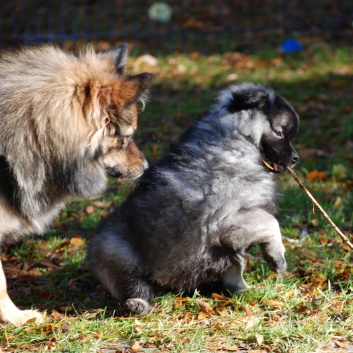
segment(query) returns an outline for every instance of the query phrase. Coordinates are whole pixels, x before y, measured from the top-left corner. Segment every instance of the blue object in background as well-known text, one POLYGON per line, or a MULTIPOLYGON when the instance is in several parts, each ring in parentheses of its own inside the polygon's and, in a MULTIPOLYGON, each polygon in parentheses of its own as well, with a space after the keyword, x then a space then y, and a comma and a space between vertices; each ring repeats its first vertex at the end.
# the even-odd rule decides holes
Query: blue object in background
POLYGON ((287 53, 292 53, 296 52, 301 51, 304 49, 303 45, 299 42, 293 39, 286 39, 280 47, 281 51, 287 53))

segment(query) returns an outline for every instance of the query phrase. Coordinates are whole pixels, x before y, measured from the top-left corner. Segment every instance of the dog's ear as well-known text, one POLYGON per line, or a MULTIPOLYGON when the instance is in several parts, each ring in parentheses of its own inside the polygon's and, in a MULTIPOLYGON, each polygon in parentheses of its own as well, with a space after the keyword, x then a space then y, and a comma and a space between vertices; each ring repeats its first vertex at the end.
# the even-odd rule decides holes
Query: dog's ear
POLYGON ((124 74, 125 70, 125 67, 127 63, 128 55, 128 47, 127 43, 123 43, 114 50, 109 52, 109 53, 112 57, 113 55, 116 72, 120 75, 124 74))
POLYGON ((82 111, 90 131, 88 137, 89 145, 92 152, 96 151, 105 132, 108 120, 104 119, 106 110, 110 105, 111 101, 112 89, 113 89, 111 85, 102 85, 100 81, 94 79, 81 86, 79 86, 77 90, 77 97, 81 105, 82 111))
POLYGON ((268 109, 269 105, 270 105, 268 93, 262 89, 258 89, 254 90, 242 91, 232 93, 232 98, 229 103, 228 108, 229 112, 234 113, 244 110, 255 109, 264 110, 268 109))
POLYGON ((149 73, 143 73, 133 76, 127 76, 123 78, 122 82, 119 80, 113 87, 113 91, 112 93, 114 102, 122 102, 118 105, 123 106, 127 106, 132 103, 142 100, 142 101, 146 99, 149 86, 150 86, 153 75, 149 73))
POLYGON ((147 73, 142 73, 137 75, 128 77, 127 81, 131 86, 132 90, 135 90, 135 94, 131 99, 132 101, 136 101, 140 99, 141 96, 143 96, 150 86, 153 76, 152 74, 145 72, 147 73))
POLYGON ((76 92, 78 101, 80 102, 82 110, 84 114, 88 121, 92 122, 92 119, 96 121, 99 125, 102 112, 111 102, 111 97, 112 87, 108 85, 104 86, 97 80, 92 80, 83 85, 78 87, 76 92))

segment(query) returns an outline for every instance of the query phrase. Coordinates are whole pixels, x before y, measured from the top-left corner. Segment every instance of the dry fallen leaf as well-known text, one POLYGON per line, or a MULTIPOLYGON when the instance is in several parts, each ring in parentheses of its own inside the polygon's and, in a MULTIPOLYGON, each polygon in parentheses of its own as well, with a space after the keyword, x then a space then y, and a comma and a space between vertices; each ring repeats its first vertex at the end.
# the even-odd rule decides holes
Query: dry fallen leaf
POLYGON ((28 327, 23 330, 26 332, 41 332, 46 334, 47 335, 52 334, 53 332, 53 325, 51 324, 47 324, 49 325, 38 325, 34 327, 28 327))
POLYGON ((58 310, 53 309, 52 312, 51 316, 55 319, 60 319, 64 317, 65 316, 57 311, 58 310))
POLYGON ((94 338, 99 339, 101 340, 103 337, 103 331, 99 330, 98 330, 94 336, 94 338))
POLYGON ((90 334, 84 334, 80 335, 77 339, 82 340, 84 342, 86 342, 92 339, 92 335, 90 334))
POLYGON ((70 241, 70 244, 75 247, 80 247, 84 246, 84 241, 82 237, 78 235, 74 236, 70 241))
POLYGON ((325 178, 327 173, 324 171, 311 171, 313 172, 309 172, 306 176, 306 180, 313 181, 321 181, 325 178))
POLYGON ((322 237, 318 238, 318 239, 322 245, 327 245, 328 243, 328 239, 325 237, 322 237))
POLYGON ((139 343, 140 342, 136 341, 131 348, 135 351, 138 351, 142 349, 142 348, 139 343))
POLYGON ((200 307, 201 312, 202 311, 210 312, 214 309, 210 306, 210 304, 202 300, 197 300, 197 303, 200 307))
POLYGON ((178 309, 182 308, 183 305, 182 302, 178 301, 175 301, 174 304, 174 309, 178 309))
POLYGON ((218 346, 208 345, 210 346, 206 346, 206 350, 207 349, 211 351, 223 351, 221 352, 228 351, 232 351, 234 352, 239 351, 239 347, 237 346, 218 346))
POLYGON ((246 324, 245 326, 245 330, 248 330, 252 328, 258 324, 258 319, 256 318, 252 318, 254 317, 250 318, 249 319, 246 324))
POLYGON ((343 204, 343 201, 341 197, 337 197, 333 206, 334 209, 337 210, 341 208, 343 204))
POLYGON ((298 309, 298 313, 306 313, 306 314, 310 313, 310 308, 304 305, 301 305, 298 309))
POLYGON ((316 227, 316 225, 317 227, 319 223, 318 219, 312 219, 311 222, 312 225, 316 227))
POLYGON ((57 270, 61 270, 62 268, 63 267, 59 266, 48 260, 43 260, 38 263, 44 267, 49 268, 51 268, 57 270))
POLYGON ((65 322, 63 323, 61 329, 62 327, 62 332, 65 333, 65 332, 69 331, 70 327, 70 324, 67 322, 65 322))
POLYGON ((296 293, 296 289, 290 289, 290 290, 286 292, 283 296, 287 298, 289 298, 293 297, 296 293))
POLYGON ((214 312, 219 315, 222 316, 223 314, 223 316, 228 314, 228 311, 226 307, 222 306, 218 306, 214 308, 214 312))
POLYGON ((206 320, 204 319, 208 318, 209 314, 208 316, 207 312, 201 311, 198 313, 198 320, 206 320))
POLYGON ((68 238, 67 237, 64 241, 57 246, 57 250, 59 250, 63 248, 63 247, 67 247, 70 243, 70 239, 68 238))
POLYGON ((221 325, 218 324, 212 327, 214 330, 222 330, 223 329, 221 325))
POLYGON ((243 305, 245 306, 243 308, 245 312, 248 317, 252 316, 252 312, 250 310, 247 305, 243 305))
POLYGON ((212 293, 212 298, 216 300, 219 300, 224 301, 228 299, 227 297, 216 293, 212 293))
POLYGON ((58 308, 64 312, 71 312, 73 311, 73 307, 71 306, 60 306, 62 307, 58 308))
POLYGON ((85 212, 88 214, 92 214, 94 212, 95 208, 93 205, 90 205, 85 208, 85 212))
POLYGON ((338 308, 343 309, 345 305, 345 301, 336 300, 332 300, 332 304, 333 306, 338 308))
POLYGON ((255 337, 258 345, 261 346, 264 340, 264 337, 260 334, 255 334, 255 337))
POLYGON ((276 309, 278 309, 283 303, 280 302, 275 300, 264 300, 263 303, 265 306, 271 306, 276 309))
POLYGON ((338 340, 334 341, 337 346, 344 349, 348 349, 349 348, 347 344, 343 342, 337 341, 338 340))

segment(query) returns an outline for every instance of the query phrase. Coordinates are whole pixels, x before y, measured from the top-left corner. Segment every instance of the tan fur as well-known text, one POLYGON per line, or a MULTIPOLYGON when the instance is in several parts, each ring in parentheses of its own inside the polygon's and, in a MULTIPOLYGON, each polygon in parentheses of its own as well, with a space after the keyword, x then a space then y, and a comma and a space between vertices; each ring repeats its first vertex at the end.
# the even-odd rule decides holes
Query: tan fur
MULTIPOLYGON (((0 244, 15 240, 28 233, 42 233, 67 202, 74 198, 89 197, 104 191, 108 176, 135 178, 140 176, 148 164, 130 137, 137 128, 137 102, 144 102, 152 75, 145 73, 134 76, 126 75, 124 71, 127 59, 127 48, 124 44, 115 51, 97 54, 91 47, 77 57, 52 46, 45 46, 38 48, 27 48, 14 54, 10 53, 4 55, 0 60, 0 244)), ((6 294, 6 282, 0 279, 0 320, 10 322, 16 325, 23 324, 28 318, 28 311, 22 315, 6 294)), ((4 278, 2 268, 0 268, 0 278, 4 278)), ((36 312, 32 317, 39 317, 36 312)))

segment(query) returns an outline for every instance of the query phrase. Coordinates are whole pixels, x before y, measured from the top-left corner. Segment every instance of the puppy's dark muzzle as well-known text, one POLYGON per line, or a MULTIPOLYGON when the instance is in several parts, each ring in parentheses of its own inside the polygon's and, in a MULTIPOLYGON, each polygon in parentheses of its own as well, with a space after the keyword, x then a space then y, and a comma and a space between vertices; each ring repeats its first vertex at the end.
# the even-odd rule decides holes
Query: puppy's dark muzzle
POLYGON ((293 151, 292 154, 291 158, 292 160, 292 166, 294 166, 299 160, 299 156, 297 152, 295 151, 293 151))
POLYGON ((271 160, 267 159, 263 159, 264 164, 270 171, 275 173, 279 173, 283 172, 286 168, 288 166, 294 167, 299 160, 299 156, 297 152, 293 150, 289 158, 285 161, 281 161, 275 162, 271 160))

